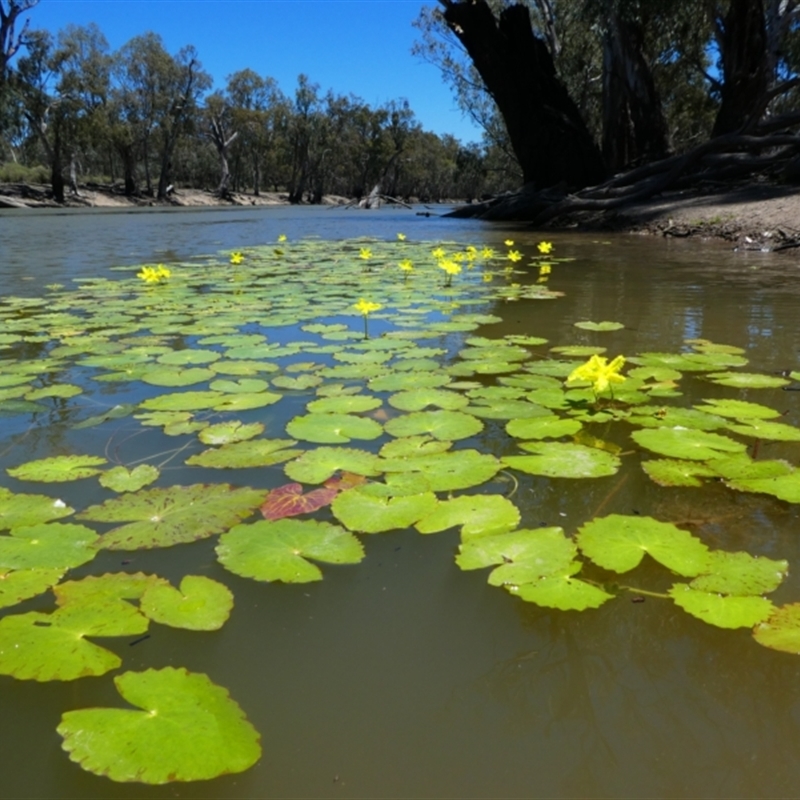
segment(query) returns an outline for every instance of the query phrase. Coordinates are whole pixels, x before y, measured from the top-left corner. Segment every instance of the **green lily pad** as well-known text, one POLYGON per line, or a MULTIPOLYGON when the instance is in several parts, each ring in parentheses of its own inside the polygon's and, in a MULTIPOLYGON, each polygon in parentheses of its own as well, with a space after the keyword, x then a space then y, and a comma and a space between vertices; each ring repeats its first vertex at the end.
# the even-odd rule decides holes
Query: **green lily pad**
POLYGON ((0 530, 33 525, 69 516, 74 510, 61 500, 42 495, 24 494, 14 493, 0 486, 0 530))
POLYGON ((382 468, 387 473, 420 472, 428 481, 432 492, 455 491, 480 485, 490 480, 503 468, 501 462, 491 454, 478 452, 472 448, 410 458, 383 459, 382 468))
POLYGON ((212 683, 205 674, 190 674, 187 670, 168 667, 160 670, 150 669, 139 673, 127 672, 114 678, 118 693, 136 709, 93 708, 68 711, 63 715, 57 730, 64 740, 62 746, 72 760, 88 771, 115 781, 160 784, 176 781, 208 780, 224 774, 239 773, 253 766, 261 756, 258 734, 225 689, 212 683))
POLYGON ((205 382, 215 377, 217 373, 211 369, 198 367, 182 369, 170 368, 151 369, 144 373, 141 378, 142 382, 152 385, 168 387, 181 387, 205 382))
POLYGON ((382 400, 373 396, 363 395, 344 396, 321 398, 311 402, 307 406, 307 410, 312 413, 328 413, 349 414, 366 412, 379 408, 382 404, 382 400))
POLYGON ((306 374, 295 377, 283 375, 272 379, 273 385, 284 389, 299 391, 303 391, 318 386, 323 383, 323 379, 315 375, 306 374))
POLYGON ((383 445, 380 451, 381 456, 388 459, 399 458, 409 458, 440 453, 448 451, 454 443, 435 439, 425 435, 414 436, 397 438, 383 445))
POLYGON ((233 412, 249 410, 266 407, 275 403, 282 399, 282 395, 274 392, 259 391, 257 392, 224 393, 221 399, 212 406, 215 411, 226 412, 233 412))
POLYGON ((756 641, 763 646, 776 650, 793 654, 800 654, 800 602, 777 607, 767 619, 756 624, 753 631, 753 635, 756 641))
POLYGON ((259 422, 245 424, 237 419, 211 425, 198 432, 198 439, 206 445, 222 445, 249 440, 262 433, 265 427, 263 423, 259 422))
POLYGON ((40 595, 59 582, 65 571, 65 568, 49 569, 26 569, 11 571, 0 567, 0 609, 12 606, 24 600, 40 595))
POLYGON ((770 441, 800 441, 800 429, 796 427, 782 423, 760 420, 753 420, 751 424, 743 425, 729 425, 728 429, 740 435, 770 441))
POLYGON ((739 453, 728 456, 712 459, 706 462, 708 467, 712 469, 718 475, 729 481, 761 479, 779 477, 792 474, 795 470, 788 462, 781 460, 754 460, 746 453, 739 453))
POLYGON ((650 517, 613 514, 602 518, 597 518, 580 527, 577 537, 577 545, 585 555, 601 567, 621 574, 637 567, 646 553, 672 571, 685 576, 694 577, 706 571, 709 563, 708 549, 699 539, 670 523, 660 522, 650 517))
POLYGON ((562 610, 585 610, 591 608, 597 608, 615 596, 572 576, 582 567, 578 562, 558 574, 545 576, 537 581, 520 585, 510 584, 505 587, 511 594, 525 601, 544 607, 562 610))
POLYGON ((131 470, 123 466, 115 467, 101 474, 99 481, 101 485, 116 492, 134 492, 155 481, 160 476, 160 471, 157 467, 146 464, 141 464, 131 470))
POLYGON ((700 430, 694 430, 681 427, 669 428, 662 427, 632 432, 632 437, 639 445, 657 453, 678 459, 703 460, 719 457, 722 453, 738 453, 746 450, 746 445, 721 435, 700 430))
POLYGON ((642 462, 642 468, 654 482, 662 486, 698 487, 703 485, 701 477, 718 477, 718 473, 703 463, 692 461, 685 461, 670 459, 651 459, 642 462))
POLYGON ((694 406, 698 410, 724 417, 733 418, 742 421, 748 421, 754 419, 772 419, 781 416, 780 412, 766 406, 751 402, 732 399, 703 399, 704 405, 694 406))
POLYGON ((636 365, 654 367, 663 367, 684 372, 712 372, 724 367, 739 367, 748 364, 747 359, 735 354, 719 353, 688 353, 684 354, 662 353, 649 352, 627 359, 636 365))
POLYGON ((237 380, 227 379, 218 379, 213 381, 209 384, 209 388, 214 391, 219 391, 230 394, 257 394, 266 390, 269 385, 268 381, 262 379, 252 378, 241 378, 237 380))
POLYGON ((790 381, 781 377, 752 373, 742 373, 725 372, 708 374, 707 378, 714 383, 720 385, 738 388, 752 389, 763 388, 778 388, 784 386, 789 385, 790 381))
POLYGON ((306 559, 333 564, 358 564, 364 557, 363 548, 355 536, 338 526, 313 520, 282 519, 275 521, 264 521, 237 525, 221 537, 216 550, 219 561, 230 571, 241 576, 262 581, 281 581, 289 583, 303 583, 323 579, 319 568, 306 559))
POLYGON ((724 427, 729 423, 721 416, 699 410, 676 407, 642 406, 633 410, 629 420, 631 424, 647 428, 684 428, 707 431, 713 431, 724 427))
POLYGON ((260 439, 252 439, 244 441, 238 441, 215 448, 209 449, 186 459, 185 463, 189 465, 223 469, 228 468, 244 468, 263 467, 285 462, 299 455, 304 451, 290 448, 298 442, 292 440, 278 439, 274 440, 260 439))
POLYGON ((788 562, 784 560, 775 560, 764 557, 755 557, 745 552, 734 552, 714 551, 709 554, 707 571, 695 578, 690 584, 691 588, 706 592, 718 593, 741 596, 750 595, 761 595, 774 591, 781 583, 788 573, 788 562))
POLYGON ((27 401, 35 401, 49 397, 68 398, 76 396, 83 393, 83 389, 78 386, 71 384, 57 384, 27 392, 24 396, 27 401))
POLYGON ((219 352, 211 350, 195 349, 186 349, 168 352, 158 357, 157 361, 162 364, 177 366, 205 364, 211 363, 220 359, 221 355, 219 352))
POLYGON ((42 523, 37 525, 13 528, 9 535, 0 535, 0 567, 15 569, 32 569, 36 568, 57 569, 69 569, 91 561, 97 554, 96 545, 99 537, 96 532, 82 525, 59 523, 42 523))
POLYGON ((468 495, 440 501, 434 511, 417 522, 415 527, 421 533, 426 534, 439 532, 460 525, 462 538, 482 537, 487 535, 506 532, 516 527, 520 521, 520 512, 511 501, 500 495, 468 495))
POLYGON ((284 473, 293 480, 311 484, 322 483, 339 471, 351 472, 360 475, 370 477, 380 474, 380 460, 375 454, 356 449, 337 447, 321 447, 305 452, 300 456, 284 466, 284 473))
POLYGON ((518 456, 506 456, 501 460, 504 464, 514 469, 530 474, 564 478, 584 478, 599 477, 616 474, 620 465, 620 459, 612 453, 578 444, 554 442, 550 443, 521 443, 521 447, 534 455, 518 456))
POLYGON ((233 489, 227 484, 210 485, 197 484, 189 486, 176 486, 143 490, 133 494, 125 494, 88 508, 77 516, 81 519, 102 522, 120 522, 125 523, 104 534, 98 543, 99 547, 115 550, 132 550, 165 547, 198 540, 220 533, 250 514, 263 502, 265 491, 246 488, 233 489))
POLYGON ((465 411, 479 418, 507 420, 514 418, 519 419, 530 419, 551 416, 550 410, 534 402, 530 399, 520 400, 509 399, 488 401, 489 400, 480 400, 468 406, 465 411))
POLYGON ((165 394, 143 401, 140 407, 152 411, 169 411, 188 412, 213 408, 218 403, 225 399, 225 393, 210 391, 191 391, 165 394))
POLYGON ((684 340, 695 350, 704 353, 726 353, 742 355, 746 352, 743 349, 735 346, 715 343, 707 339, 699 338, 684 340))
POLYGON ((365 533, 379 533, 391 530, 407 528, 429 515, 435 510, 438 502, 435 495, 431 492, 415 495, 387 498, 370 495, 359 486, 341 493, 334 499, 331 508, 335 517, 350 530, 365 533))
POLYGON ((773 477, 730 480, 726 482, 729 487, 737 490, 769 494, 790 503, 800 503, 800 470, 791 473, 773 477))
POLYGON ((404 437, 425 434, 444 441, 453 441, 473 436, 483 430, 484 425, 480 420, 470 415, 457 411, 437 410, 412 412, 389 420, 385 425, 386 432, 393 436, 404 437))
POLYGON ((558 438, 575 434, 581 429, 582 423, 576 420, 562 419, 554 415, 525 419, 513 419, 508 422, 505 429, 508 434, 516 438, 536 440, 551 438, 558 438))
POLYGON ((389 404, 395 408, 406 411, 421 411, 429 407, 433 407, 448 410, 456 410, 468 405, 469 401, 466 397, 456 392, 440 389, 429 389, 421 388, 393 394, 388 400, 389 404))
POLYGON ((599 332, 611 331, 623 329, 625 327, 622 323, 609 321, 596 322, 588 321, 581 321, 574 323, 574 326, 581 329, 599 332))
POLYGON ((140 607, 142 612, 153 621, 172 627, 193 630, 218 630, 228 618, 233 605, 233 595, 227 587, 220 583, 204 576, 187 575, 182 580, 179 589, 163 584, 152 585, 142 595, 140 607))
POLYGON ((558 346, 550 348, 551 352, 570 357, 586 357, 607 352, 607 348, 602 346, 584 345, 568 345, 564 346, 558 346))
POLYGON ((676 604, 693 616, 707 623, 718 627, 730 629, 753 626, 768 619, 775 608, 770 601, 762 597, 725 596, 710 592, 698 591, 685 584, 675 584, 668 592, 676 604))
POLYGON ((346 443, 353 439, 366 440, 372 440, 382 435, 383 431, 381 424, 372 419, 359 417, 351 414, 312 413, 307 415, 293 418, 286 426, 287 433, 294 438, 315 443, 331 444, 346 443))
POLYGON ((72 455, 70 456, 56 456, 30 461, 17 467, 6 470, 10 476, 22 480, 45 482, 65 482, 90 477, 98 474, 102 471, 99 467, 108 463, 105 458, 94 456, 84 456, 72 455))
POLYGON ((400 372, 402 373, 391 373, 373 378, 368 381, 369 390, 376 391, 396 392, 405 390, 440 387, 449 383, 451 379, 448 375, 430 372, 419 373, 400 372))

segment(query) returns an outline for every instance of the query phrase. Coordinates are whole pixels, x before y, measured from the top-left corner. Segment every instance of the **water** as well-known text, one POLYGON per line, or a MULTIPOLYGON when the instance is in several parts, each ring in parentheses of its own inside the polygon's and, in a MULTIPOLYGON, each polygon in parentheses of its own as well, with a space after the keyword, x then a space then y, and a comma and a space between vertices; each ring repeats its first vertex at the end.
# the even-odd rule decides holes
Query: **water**
MULTIPOLYGON (((65 709, 120 704, 108 676, 43 685, 0 677, 0 797, 50 798, 273 797, 800 797, 800 766, 796 746, 800 713, 800 658, 760 648, 747 630, 724 631, 703 624, 662 600, 633 603, 624 595, 593 612, 557 612, 526 604, 486 584, 486 571, 462 572, 452 562, 459 540, 455 530, 427 537, 410 531, 362 537, 369 557, 359 566, 326 570, 323 582, 307 585, 259 584, 228 573, 214 560, 214 542, 130 554, 106 552, 76 575, 123 569, 157 572, 175 582, 186 573, 207 575, 228 584, 237 599, 233 616, 217 634, 198 634, 151 625, 151 638, 134 646, 109 641, 129 670, 175 665, 206 673, 232 693, 262 735, 263 759, 250 771, 208 782, 157 787, 117 784, 81 771, 63 754, 55 727, 65 709)), ((559 301, 529 301, 495 307, 505 322, 475 333, 490 336, 522 332, 546 337, 554 344, 581 344, 588 338, 572 324, 581 319, 624 321, 626 329, 613 336, 617 352, 680 351, 684 339, 701 337, 746 348, 752 372, 800 368, 799 290, 790 254, 732 253, 722 244, 631 237, 550 233, 559 254, 576 260, 555 267, 549 286, 566 294, 559 301)), ((522 230, 419 217, 411 213, 276 208, 163 212, 0 214, 0 283, 5 294, 38 294, 43 285, 101 273, 113 265, 181 261, 220 250, 315 234, 324 238, 393 237, 401 230, 411 239, 448 239, 497 246, 510 234, 519 246, 530 247, 543 236, 522 230)), ((636 469, 590 482, 522 478, 515 499, 526 520, 562 525, 569 531, 597 513, 646 513, 687 525, 711 546, 786 558, 798 574, 798 509, 763 495, 741 494, 720 487, 703 490, 658 488, 636 469)), ((0 418, 0 457, 4 466, 44 454, 65 441, 91 452, 104 450, 98 432, 65 430, 54 417, 50 428, 26 433, 12 419, 0 418)), ((800 425, 800 393, 755 389, 742 397, 787 412, 782 421, 800 425)), ((772 596, 776 604, 796 601, 800 592, 796 573, 772 596)), ((766 455, 798 461, 798 444, 767 445, 766 455)), ((83 507, 107 496, 94 482, 80 483, 83 507)), ((695 398, 731 396, 720 387, 694 382, 695 398)), ((637 571, 635 581, 659 583, 664 571, 652 565, 637 571)), ((492 453, 498 428, 489 424, 476 444, 492 453)), ((52 488, 15 484, 15 490, 55 492, 52 488)), ((133 454, 139 444, 112 442, 133 454)), ((40 598, 23 608, 48 607, 40 598)))

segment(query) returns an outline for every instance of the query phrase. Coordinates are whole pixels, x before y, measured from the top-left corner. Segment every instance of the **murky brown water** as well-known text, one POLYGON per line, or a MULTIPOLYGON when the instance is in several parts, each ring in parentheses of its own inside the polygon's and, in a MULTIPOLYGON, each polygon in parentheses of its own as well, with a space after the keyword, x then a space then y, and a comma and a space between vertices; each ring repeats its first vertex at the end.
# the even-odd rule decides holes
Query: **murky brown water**
MULTIPOLYGON (((593 612, 556 612, 526 604, 487 584, 485 572, 462 572, 453 564, 457 532, 423 536, 412 531, 364 537, 368 557, 361 565, 326 570, 322 583, 301 586, 265 585, 237 578, 215 563, 212 540, 169 550, 134 553, 134 568, 176 579, 189 572, 218 578, 233 588, 237 608, 219 633, 201 635, 155 626, 150 639, 133 647, 123 644, 126 670, 175 665, 206 673, 230 691, 262 734, 263 759, 247 773, 204 783, 158 787, 119 785, 83 772, 65 757, 55 728, 64 709, 119 703, 109 679, 39 684, 0 677, 0 797, 48 798, 457 797, 800 797, 800 657, 773 652, 755 644, 748 630, 718 631, 657 598, 634 604, 623 596, 593 612)), ((528 333, 547 337, 555 345, 589 341, 572 323, 581 319, 622 321, 627 328, 613 336, 618 352, 678 351, 686 338, 702 337, 745 348, 753 372, 800 369, 800 267, 792 253, 733 253, 718 243, 548 233, 559 254, 577 260, 554 267, 549 286, 566 294, 557 301, 516 303, 493 309, 506 321, 477 334, 528 333)), ((5 293, 36 293, 36 286, 97 272, 115 264, 187 257, 272 240, 280 233, 338 238, 365 235, 392 238, 399 229, 412 238, 499 244, 509 230, 429 219, 390 210, 367 214, 309 209, 269 209, 254 211, 0 216, 0 283, 5 293)), ((615 476, 588 481, 522 479, 515 498, 526 524, 562 525, 569 533, 594 514, 640 512, 686 525, 710 545, 789 559, 792 574, 773 597, 776 604, 800 600, 800 513, 795 506, 714 486, 701 490, 660 488, 647 479, 632 456, 630 466, 615 476)), ((800 425, 800 392, 757 390, 740 396, 787 411, 784 421, 800 425)), ((800 445, 769 445, 768 455, 800 463, 800 445)), ((104 553, 83 572, 119 569, 120 553, 104 553)), ((665 571, 644 565, 629 582, 653 586, 665 571)), ((498 425, 488 424, 476 446, 495 453, 498 425)), ((12 423, 0 417, 0 454, 19 433, 12 423)), ((686 384, 700 397, 722 397, 723 388, 697 382, 686 384)), ((53 429, 21 446, 61 435, 76 442, 78 433, 53 429)), ((513 231, 517 244, 534 243, 543 236, 513 231)), ((82 449, 103 448, 81 431, 82 449)), ((614 429, 607 435, 622 442, 628 431, 614 429)))

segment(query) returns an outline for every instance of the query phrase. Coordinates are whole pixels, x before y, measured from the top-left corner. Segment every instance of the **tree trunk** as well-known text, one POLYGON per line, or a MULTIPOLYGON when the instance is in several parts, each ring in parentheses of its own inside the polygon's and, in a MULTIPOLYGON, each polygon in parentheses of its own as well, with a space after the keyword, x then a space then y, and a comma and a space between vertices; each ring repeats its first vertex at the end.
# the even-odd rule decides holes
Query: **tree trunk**
POLYGON ((734 132, 745 132, 757 123, 764 110, 769 82, 765 20, 762 0, 731 0, 728 11, 723 20, 716 19, 717 36, 723 67, 723 79, 721 91, 721 104, 712 131, 712 137, 734 132))
POLYGON ((445 6, 444 19, 465 48, 504 120, 512 147, 522 170, 524 182, 544 189, 564 182, 571 187, 581 187, 600 182, 606 173, 603 158, 565 87, 557 78, 552 58, 544 42, 533 34, 528 8, 518 4, 503 8, 497 20, 484 0, 438 0, 445 6))
POLYGON ((611 172, 617 172, 638 161, 651 161, 663 158, 668 152, 667 128, 660 99, 648 64, 643 55, 643 30, 638 22, 623 19, 617 10, 609 2, 607 6, 606 27, 603 36, 603 154, 611 172))
POLYGON ((51 151, 51 184, 54 200, 62 205, 65 201, 65 184, 63 174, 63 167, 61 155, 61 137, 58 123, 54 124, 55 132, 53 145, 51 151))

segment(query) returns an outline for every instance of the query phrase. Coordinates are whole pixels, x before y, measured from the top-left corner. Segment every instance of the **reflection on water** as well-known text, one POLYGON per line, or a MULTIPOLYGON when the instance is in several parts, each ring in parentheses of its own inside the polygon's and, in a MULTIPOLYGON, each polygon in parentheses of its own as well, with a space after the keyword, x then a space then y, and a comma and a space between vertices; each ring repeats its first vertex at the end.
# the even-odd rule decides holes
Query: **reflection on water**
MULTIPOLYGON (((453 565, 456 533, 422 536, 409 531, 365 537, 368 559, 361 565, 326 570, 324 582, 310 586, 262 585, 225 573, 215 559, 212 540, 178 548, 125 554, 105 552, 75 576, 125 568, 157 573, 175 581, 188 572, 223 580, 235 591, 236 611, 221 632, 201 635, 153 626, 150 639, 124 652, 126 670, 182 664, 227 687, 262 734, 264 759, 250 772, 198 785, 158 787, 117 785, 78 770, 61 752, 55 728, 64 709, 120 703, 107 678, 38 685, 0 677, 0 746, 4 766, 0 797, 104 798, 219 797, 790 797, 800 795, 800 765, 796 751, 800 709, 800 659, 756 646, 748 631, 717 631, 655 597, 634 603, 625 594, 595 611, 558 613, 526 604, 486 584, 484 572, 461 572, 453 565)), ((799 369, 798 289, 787 279, 785 255, 732 253, 717 244, 555 233, 547 236, 572 262, 555 267, 549 285, 566 295, 557 301, 526 301, 493 308, 505 321, 475 335, 533 334, 563 345, 596 341, 572 323, 581 320, 619 320, 627 326, 612 338, 614 352, 677 351, 685 338, 701 337, 746 348, 753 372, 799 369)), ((39 286, 142 261, 181 261, 224 249, 313 234, 334 238, 396 235, 497 245, 511 230, 417 217, 407 212, 280 209, 0 216, 0 284, 7 293, 38 294, 39 286)), ((526 525, 561 525, 570 533, 595 513, 647 513, 689 528, 711 546, 787 558, 795 571, 773 597, 778 604, 800 598, 800 515, 796 506, 715 486, 698 495, 691 489, 663 490, 637 469, 638 453, 623 456, 632 469, 592 481, 544 480, 520 475, 514 498, 526 525)), ((174 444, 157 431, 121 424, 115 436, 70 428, 56 401, 45 424, 28 430, 26 418, 0 418, 0 467, 53 452, 116 452, 128 463, 174 444)), ((800 425, 800 393, 757 389, 741 396, 785 411, 784 422, 800 425)), ((624 578, 628 585, 662 589, 672 581, 662 568, 646 563, 624 578)), ((106 497, 96 482, 64 487, 82 507, 106 497)), ((694 379, 687 403, 726 395, 723 388, 694 379)), ((489 421, 474 446, 496 452, 503 424, 489 421)), ((764 456, 800 462, 797 444, 762 444, 764 456)), ((108 384, 104 400, 135 402, 139 395, 108 384)), ((624 446, 630 429, 622 423, 602 435, 624 446)), ((530 246, 542 237, 516 229, 517 245, 530 246)), ((40 597, 15 611, 49 607, 40 597)), ((458 338, 430 342, 457 348, 458 338)), ((238 478, 244 484, 254 477, 245 469, 238 478)))

